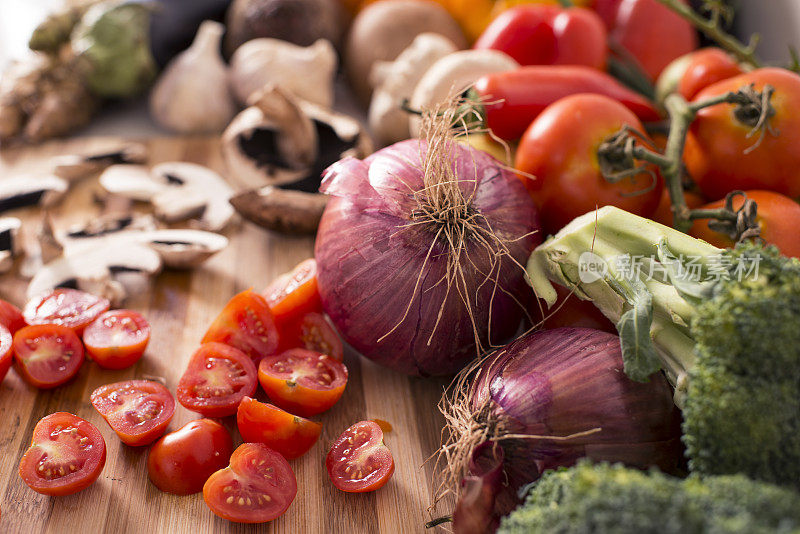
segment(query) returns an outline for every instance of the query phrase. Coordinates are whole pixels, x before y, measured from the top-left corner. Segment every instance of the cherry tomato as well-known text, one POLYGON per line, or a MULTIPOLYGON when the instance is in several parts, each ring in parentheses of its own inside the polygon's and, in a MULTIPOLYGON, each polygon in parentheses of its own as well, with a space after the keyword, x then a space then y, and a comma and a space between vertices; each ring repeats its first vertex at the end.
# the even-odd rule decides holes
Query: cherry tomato
POLYGON ((605 179, 600 172, 597 153, 601 143, 627 124, 642 132, 642 125, 633 113, 620 103, 605 96, 592 94, 580 94, 563 98, 545 109, 524 133, 517 152, 515 167, 535 178, 522 177, 533 199, 539 207, 544 230, 548 233, 554 233, 576 217, 605 205, 612 205, 641 216, 650 216, 658 205, 663 186, 661 179, 644 173, 612 183, 605 179))
POLYGON ((274 404, 291 413, 306 417, 310 417, 330 409, 339 399, 343 393, 347 382, 348 374, 345 365, 326 355, 303 349, 291 349, 279 355, 267 357, 260 362, 258 370, 258 379, 262 387, 274 404))
POLYGON ((662 71, 657 83, 657 93, 663 101, 668 93, 677 92, 687 100, 691 100, 703 89, 717 82, 742 74, 743 70, 733 57, 720 48, 710 47, 697 50, 680 57, 672 62, 662 71))
MULTIPOLYGON (((668 189, 664 187, 658 206, 650 218, 655 221, 670 227, 673 227, 673 217, 671 199, 668 189)), ((694 192, 688 191, 684 191, 684 198, 688 207, 692 209, 698 208, 706 203, 705 199, 700 195, 694 192)))
POLYGON ((766 132, 759 145, 753 149, 759 135, 748 136, 753 126, 739 122, 735 116, 735 108, 725 103, 700 110, 689 131, 684 154, 684 161, 690 174, 706 198, 713 200, 722 199, 729 191, 766 189, 794 198, 800 197, 800 152, 797 148, 797 141, 800 137, 800 116, 797 112, 800 107, 800 76, 787 70, 778 68, 763 68, 722 81, 705 88, 696 96, 695 101, 702 100, 751 85, 759 92, 768 84, 775 89, 770 102, 776 113, 769 119, 773 133, 766 132))
POLYGON ((15 356, 15 369, 26 382, 38 388, 47 389, 56 387, 65 383, 74 377, 78 372, 84 359, 84 351, 82 343, 74 331, 69 327, 53 324, 43 324, 24 327, 18 330, 13 339, 13 348, 15 356))
POLYGON ((350 427, 335 441, 326 458, 326 467, 329 475, 335 487, 346 492, 367 492, 376 490, 384 486, 391 477, 394 471, 394 461, 391 453, 383 442, 383 432, 378 424, 372 421, 361 421, 350 427))
POLYGON ((293 348, 302 348, 327 355, 338 361, 343 361, 343 344, 338 334, 322 313, 311 312, 291 322, 279 326, 281 345, 280 343, 281 352, 293 348))
POLYGON ((199 419, 188 423, 179 429, 160 438, 150 449, 148 455, 148 475, 153 484, 162 491, 179 495, 188 495, 202 491, 204 484, 212 474, 228 465, 233 449, 233 444, 230 434, 222 425, 211 419, 199 419))
POLYGON ((275 319, 279 322, 299 317, 311 312, 322 312, 322 307, 316 279, 317 269, 316 261, 312 258, 299 263, 293 270, 278 277, 266 288, 263 294, 275 319))
POLYGON ((160 438, 174 415, 175 403, 170 391, 160 383, 146 380, 131 380, 104 385, 92 392, 90 399, 92 404, 124 443, 131 446, 147 445, 160 438))
POLYGON ((236 413, 239 404, 245 396, 252 396, 257 386, 257 371, 255 365, 249 357, 241 351, 225 344, 212 342, 203 344, 192 356, 186 369, 177 386, 177 399, 186 408, 207 417, 223 417, 236 413))
POLYGON ((91 358, 101 367, 108 369, 122 369, 132 365, 141 358, 150 339, 150 326, 146 319, 139 313, 131 310, 112 310, 104 313, 93 322, 87 326, 83 333, 83 339, 86 350, 91 358))
POLYGON ((495 49, 506 53, 522 65, 584 65, 600 69, 604 68, 607 60, 606 31, 602 21, 596 13, 584 8, 564 8, 546 5, 520 5, 504 11, 493 20, 475 43, 474 49, 495 49))
POLYGON ((207 480, 203 488, 204 501, 216 515, 231 521, 243 523, 261 523, 273 520, 283 514, 288 508, 296 496, 297 484, 295 476, 287 461, 278 453, 261 443, 244 443, 236 449, 230 459, 230 466, 216 472, 207 480))
MULTIPOLYGON (((667 7, 654 0, 622 0, 618 6, 614 28, 610 33, 611 39, 627 50, 638 62, 651 81, 655 81, 664 68, 677 58, 694 50, 698 45, 698 37, 692 25, 667 7)), ((688 0, 680 0, 687 5, 688 0)))
MULTIPOLYGON (((757 205, 757 214, 756 219, 760 227, 760 237, 767 243, 777 246, 783 255, 791 257, 800 257, 800 240, 797 235, 800 227, 800 204, 782 194, 761 190, 745 191, 748 198, 754 201, 757 205)), ((708 220, 696 220, 689 233, 693 236, 704 240, 721 248, 733 247, 735 243, 727 236, 708 228, 708 220)), ((724 199, 704 205, 701 209, 717 209, 724 206, 724 199)), ((738 194, 733 200, 733 209, 739 209, 745 200, 738 194)))
POLYGON ((273 316, 265 299, 251 290, 247 290, 233 297, 214 321, 202 339, 202 343, 215 342, 225 343, 245 353, 257 364, 260 359, 267 355, 274 354, 278 346, 278 334, 273 316))
POLYGON ((562 327, 580 327, 596 329, 616 334, 617 330, 614 324, 602 314, 598 308, 589 300, 583 300, 566 288, 559 285, 554 285, 557 296, 557 301, 552 307, 548 308, 543 303, 544 320, 541 326, 546 329, 552 329, 562 327))
POLYGON ((27 325, 20 309, 5 300, 0 299, 0 324, 6 327, 12 335, 19 329, 27 325))
POLYGON ((237 423, 241 436, 245 442, 262 443, 277 451, 288 459, 295 459, 306 453, 316 442, 321 432, 322 425, 304 418, 293 415, 270 404, 262 403, 246 396, 240 403, 237 414, 237 423))
POLYGON ((94 425, 72 414, 65 412, 57 412, 41 419, 36 425, 33 432, 32 443, 21 459, 19 467, 19 475, 30 488, 39 493, 52 496, 61 496, 73 494, 90 486, 99 476, 104 466, 106 458, 106 448, 102 435, 94 425))
POLYGON ((53 324, 62 325, 73 329, 80 335, 86 326, 92 322, 103 313, 109 309, 110 304, 108 300, 85 292, 74 289, 59 288, 49 293, 41 295, 30 300, 24 308, 23 315, 28 325, 43 324, 53 324))
POLYGON ((0 382, 2 382, 12 363, 13 359, 13 338, 8 329, 4 325, 0 324, 0 382))
POLYGON ((618 10, 621 0, 591 0, 588 6, 589 7, 598 14, 608 30, 612 30, 615 24, 618 10))

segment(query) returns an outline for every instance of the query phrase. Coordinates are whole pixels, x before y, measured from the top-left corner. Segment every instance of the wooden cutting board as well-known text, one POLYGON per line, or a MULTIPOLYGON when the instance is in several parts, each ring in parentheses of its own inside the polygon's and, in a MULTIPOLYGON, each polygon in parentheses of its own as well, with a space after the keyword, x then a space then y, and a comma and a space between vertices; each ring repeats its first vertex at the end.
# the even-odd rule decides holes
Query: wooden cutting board
MULTIPOLYGON (((277 276, 313 254, 313 239, 289 237, 266 231, 248 223, 241 223, 228 230, 229 247, 192 272, 166 271, 129 298, 125 305, 146 315, 152 326, 152 337, 144 357, 133 368, 117 371, 104 371, 91 362, 85 363, 75 381, 51 391, 40 391, 26 384, 11 370, 0 386, 0 533, 42 532, 179 533, 255 532, 310 533, 320 532, 381 533, 425 532, 424 523, 432 517, 427 510, 435 488, 432 462, 425 462, 438 448, 443 421, 436 407, 446 381, 401 376, 352 353, 345 356, 350 378, 343 398, 333 409, 317 418, 324 426, 320 440, 304 457, 290 462, 298 480, 298 495, 285 515, 266 525, 238 525, 216 517, 206 506, 200 494, 181 497, 163 493, 148 481, 146 465, 147 449, 124 446, 89 403, 90 392, 105 383, 151 376, 163 377, 172 392, 208 325, 234 293, 250 288, 260 289, 277 276), (16 473, 20 458, 29 445, 33 428, 40 418, 57 411, 70 411, 98 426, 107 443, 107 462, 101 476, 90 488, 72 496, 53 498, 35 493, 25 485, 16 473), (396 470, 392 480, 382 489, 368 494, 346 494, 332 487, 323 462, 331 444, 345 428, 358 421, 375 418, 386 420, 395 428, 384 439, 394 455, 396 470)), ((49 159, 56 155, 93 151, 114 140, 84 138, 51 143, 33 148, 7 149, 0 152, 0 178, 20 172, 47 170, 49 159)), ((192 161, 225 171, 216 138, 180 139, 149 139, 151 163, 172 160, 192 161)), ((94 177, 74 185, 67 197, 52 213, 59 227, 89 219, 99 212, 92 195, 100 189, 94 177)), ((0 297, 22 306, 27 282, 15 274, 0 275, 0 297)), ((28 239, 34 236, 41 219, 41 210, 28 208, 5 214, 21 217, 28 239)), ((169 430, 175 430, 199 416, 178 405, 169 430)), ((223 420, 237 444, 241 442, 233 416, 223 420)), ((444 502, 438 509, 449 510, 452 503, 444 502)))

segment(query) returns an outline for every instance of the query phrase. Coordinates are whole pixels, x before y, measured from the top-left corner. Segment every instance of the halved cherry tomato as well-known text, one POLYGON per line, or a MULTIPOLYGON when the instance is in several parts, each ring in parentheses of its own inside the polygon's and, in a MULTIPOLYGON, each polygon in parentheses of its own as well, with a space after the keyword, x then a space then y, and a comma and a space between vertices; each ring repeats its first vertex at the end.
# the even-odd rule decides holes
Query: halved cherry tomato
POLYGON ((175 402, 169 390, 160 383, 146 380, 131 380, 104 385, 93 391, 90 397, 91 403, 125 444, 132 446, 149 445, 163 434, 174 414, 175 402))
POLYGON ((148 474, 151 481, 162 491, 179 495, 188 495, 202 491, 204 484, 212 474, 228 465, 233 449, 233 443, 229 432, 216 421, 209 419, 199 419, 188 423, 176 431, 165 435, 152 446, 148 454, 148 474))
POLYGON ((278 346, 278 333, 273 316, 265 299, 251 290, 247 290, 234 296, 214 321, 202 339, 202 343, 217 342, 229 345, 245 353, 257 364, 259 360, 265 356, 274 354, 278 346))
POLYGON ((318 439, 322 429, 321 424, 293 415, 270 404, 262 403, 249 397, 245 397, 240 404, 237 413, 237 423, 241 436, 245 442, 262 443, 282 454, 286 459, 295 459, 306 453, 318 439))
POLYGON ((294 348, 302 348, 327 355, 338 361, 343 361, 343 344, 338 334, 322 313, 311 312, 294 321, 279 325, 280 347, 280 352, 294 348))
POLYGON ((258 380, 272 402, 279 407, 291 413, 306 417, 310 417, 330 409, 339 399, 343 393, 347 382, 348 373, 345 365, 327 355, 303 349, 291 349, 279 355, 267 357, 260 362, 258 370, 258 380))
POLYGON ((23 315, 28 325, 43 324, 55 324, 65 326, 73 329, 80 335, 86 326, 110 308, 110 302, 106 299, 81 291, 74 289, 59 288, 49 293, 41 295, 30 300, 24 307, 23 315))
POLYGON ((241 351, 224 343, 204 343, 192 356, 186 369, 177 386, 177 399, 186 408, 208 417, 222 417, 236 413, 239 404, 245 396, 252 396, 257 386, 257 371, 255 365, 249 357, 241 351))
MULTIPOLYGON (((800 257, 800 239, 798 239, 798 229, 800 229, 800 204, 786 196, 770 191, 754 190, 745 192, 748 198, 756 202, 757 208, 757 214, 756 219, 760 227, 760 236, 766 243, 776 245, 783 255, 791 257, 800 257)), ((725 235, 708 228, 708 220, 696 220, 689 233, 693 236, 704 240, 716 246, 723 248, 733 247, 736 243, 725 235)), ((704 205, 701 209, 718 209, 724 205, 724 199, 704 205)), ((744 199, 738 194, 733 201, 733 207, 736 211, 743 205, 744 199)))
POLYGON ((88 487, 98 478, 104 466, 106 458, 106 449, 104 439, 96 427, 87 421, 67 412, 57 412, 41 419, 34 428, 31 446, 22 457, 19 467, 19 475, 30 488, 39 493, 52 496, 60 496, 73 494, 88 487))
POLYGON ((612 205, 645 217, 650 216, 658 205, 663 186, 662 178, 644 172, 613 183, 602 176, 598 159, 598 149, 602 142, 626 125, 641 132, 643 128, 636 116, 622 104, 608 97, 596 94, 579 94, 566 97, 548 106, 526 130, 517 151, 514 167, 534 177, 523 176, 522 179, 539 208, 543 227, 546 233, 554 233, 576 217, 605 205, 612 205))
POLYGON ((113 310, 104 313, 84 329, 83 338, 86 350, 91 358, 101 367, 108 369, 122 369, 132 365, 142 357, 150 338, 150 326, 146 319, 139 313, 131 310, 113 310))
POLYGON ((318 289, 316 276, 317 272, 317 265, 315 259, 311 258, 300 263, 291 271, 283 274, 277 278, 264 290, 263 294, 275 319, 280 322, 301 316, 311 312, 322 312, 322 307, 318 289))
POLYGON ((44 389, 53 388, 65 383, 74 377, 78 372, 84 359, 84 351, 83 346, 75 331, 68 327, 54 324, 44 324, 27 326, 18 330, 13 339, 13 347, 15 355, 15 369, 25 381, 36 387, 44 389))
POLYGON ((12 363, 13 359, 13 338, 8 329, 4 325, 0 324, 0 382, 2 382, 12 363))
POLYGON ((203 488, 204 501, 216 515, 231 521, 243 523, 260 523, 270 521, 282 515, 292 503, 297 493, 297 484, 295 476, 287 461, 278 453, 261 443, 244 443, 236 449, 230 459, 230 466, 216 472, 207 480, 203 488))
POLYGON ((7 328, 12 335, 20 328, 27 325, 20 309, 5 300, 0 299, 0 323, 7 328))
POLYGON ((346 492, 367 492, 376 490, 384 486, 391 477, 394 471, 394 461, 391 453, 383 442, 383 432, 378 424, 372 421, 361 421, 350 427, 335 441, 326 458, 326 466, 329 476, 335 487, 346 492))

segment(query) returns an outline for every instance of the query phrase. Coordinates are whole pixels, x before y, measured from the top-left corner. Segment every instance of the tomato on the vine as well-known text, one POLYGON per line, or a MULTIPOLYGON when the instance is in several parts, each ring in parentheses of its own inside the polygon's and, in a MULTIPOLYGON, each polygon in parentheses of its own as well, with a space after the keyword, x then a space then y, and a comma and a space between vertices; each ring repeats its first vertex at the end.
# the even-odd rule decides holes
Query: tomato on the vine
POLYGON ((163 436, 149 449, 147 462, 149 479, 162 491, 179 495, 188 495, 202 491, 204 484, 213 473, 227 466, 233 450, 233 442, 229 433, 222 425, 212 419, 199 419, 188 423, 176 431, 163 436))
MULTIPOLYGON (((673 226, 673 216, 671 199, 668 188, 664 187, 658 206, 651 216, 651 219, 664 225, 671 227, 673 226)), ((690 209, 696 209, 706 203, 705 199, 700 194, 690 191, 684 191, 684 198, 687 205, 690 209)))
POLYGON ((322 429, 322 425, 304 418, 291 414, 272 405, 263 403, 249 397, 245 397, 240 404, 237 413, 237 425, 244 442, 262 443, 282 454, 286 459, 295 459, 306 453, 317 441, 322 429))
POLYGON ((763 189, 777 192, 792 198, 800 198, 800 152, 797 148, 797 141, 800 137, 800 78, 797 74, 781 68, 761 68, 714 84, 700 91, 694 100, 699 101, 752 86, 757 91, 763 91, 767 84, 774 89, 770 102, 775 113, 768 118, 769 128, 761 137, 759 133, 750 134, 759 117, 741 115, 745 122, 740 121, 735 108, 728 104, 720 104, 701 109, 691 125, 685 146, 684 159, 688 172, 705 196, 711 200, 720 199, 733 190, 752 190, 763 189))
POLYGON ((664 69, 659 77, 657 84, 657 92, 662 98, 672 92, 676 92, 688 100, 692 100, 702 89, 720 81, 739 75, 744 72, 742 68, 730 54, 720 48, 710 47, 694 51, 675 60, 664 69))
POLYGON ((90 397, 91 403, 125 444, 132 446, 148 445, 160 437, 173 417, 175 405, 172 395, 165 386, 157 382, 145 380, 131 380, 104 385, 94 390, 90 397))
POLYGON ((207 505, 216 515, 231 521, 243 523, 261 523, 273 520, 283 514, 293 502, 297 492, 297 482, 294 474, 286 459, 278 453, 261 443, 246 443, 239 446, 232 454, 229 466, 212 474, 203 486, 203 496, 207 505))
POLYGON ((348 376, 347 368, 340 362, 327 355, 303 349, 292 349, 278 355, 267 357, 260 362, 258 370, 258 380, 272 402, 277 406, 291 413, 305 417, 310 417, 330 409, 339 399, 344 391, 348 376))
POLYGON ((255 365, 249 357, 241 351, 224 343, 204 343, 192 356, 187 367, 178 384, 176 394, 178 401, 186 408, 207 417, 223 417, 236 413, 239 404, 245 396, 252 396, 257 386, 257 371, 255 365))
POLYGON ((626 125, 641 132, 643 128, 636 116, 622 104, 605 96, 593 94, 578 94, 561 99, 544 110, 524 133, 517 150, 515 168, 527 174, 521 177, 533 199, 540 209, 540 216, 546 233, 554 233, 576 217, 605 205, 612 205, 641 216, 650 216, 657 207, 663 188, 662 181, 656 173, 643 173, 612 183, 602 176, 598 156, 598 149, 603 142, 626 125))
POLYGON ((332 446, 326 458, 326 466, 329 476, 335 487, 346 492, 367 492, 376 490, 384 486, 392 476, 395 467, 392 454, 383 442, 383 432, 378 424, 372 421, 361 421, 345 430, 332 446))
POLYGON ((12 363, 13 359, 13 338, 8 329, 4 325, 0 324, 0 382, 2 382, 12 363))
MULTIPOLYGON (((767 243, 777 246, 783 255, 793 257, 800 257, 800 239, 798 239, 798 229, 800 229, 800 204, 785 196, 775 192, 760 190, 745 191, 747 198, 754 201, 757 206, 756 220, 760 228, 760 237, 767 243)), ((689 233, 693 236, 704 240, 716 246, 723 248, 733 247, 735 243, 731 238, 708 227, 708 220, 696 220, 689 233)), ((718 209, 724 206, 724 200, 719 200, 701 207, 701 209, 718 209)), ((738 211, 744 203, 744 199, 740 194, 733 198, 733 209, 738 211)))
POLYGON ((15 356, 15 368, 19 374, 25 381, 34 386, 43 389, 54 388, 67 382, 77 374, 84 360, 84 352, 83 345, 73 329, 55 324, 43 324, 23 327, 16 332, 13 339, 13 348, 15 356))
POLYGON ((337 332, 322 313, 312 312, 279 326, 280 338, 280 347, 283 351, 293 348, 302 348, 327 355, 338 361, 343 361, 343 344, 337 332))
POLYGON ((274 318, 264 297, 249 289, 234 296, 227 304, 211 325, 202 339, 202 343, 219 342, 233 347, 245 353, 257 364, 260 359, 275 352, 278 346, 278 334, 274 318))
POLYGON ((96 427, 87 421, 67 412, 57 412, 41 419, 34 428, 31 447, 24 454, 19 465, 19 475, 30 488, 39 493, 52 496, 60 496, 73 494, 90 486, 99 476, 104 466, 106 458, 106 449, 104 439, 96 427))
POLYGON ((84 328, 109 309, 111 303, 106 299, 79 290, 66 288, 59 288, 30 300, 24 307, 23 315, 28 325, 47 324, 54 324, 72 328, 79 335, 83 332, 84 328))
POLYGON ((121 369, 131 366, 142 357, 150 338, 150 326, 146 319, 139 313, 131 310, 113 310, 104 313, 93 322, 86 327, 83 333, 83 339, 86 350, 90 357, 101 367, 108 369, 121 369))
POLYGON ((308 313, 322 311, 322 307, 318 289, 316 276, 317 272, 317 265, 315 259, 311 258, 300 263, 290 271, 279 276, 264 290, 263 294, 276 321, 281 322, 300 317, 308 313))
POLYGON ((0 324, 6 327, 12 335, 19 329, 26 325, 26 323, 21 310, 12 304, 4 300, 0 299, 0 324))

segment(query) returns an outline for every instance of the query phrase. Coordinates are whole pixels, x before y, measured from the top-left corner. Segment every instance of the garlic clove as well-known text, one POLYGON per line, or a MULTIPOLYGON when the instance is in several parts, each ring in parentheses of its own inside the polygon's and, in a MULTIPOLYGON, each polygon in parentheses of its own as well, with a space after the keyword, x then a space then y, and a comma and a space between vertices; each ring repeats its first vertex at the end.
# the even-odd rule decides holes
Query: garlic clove
POLYGON ((222 24, 212 21, 204 21, 201 25, 192 45, 169 63, 153 89, 150 99, 151 116, 161 125, 171 130, 182 133, 204 133, 221 132, 227 125, 236 113, 236 105, 228 85, 228 71, 220 53, 220 41, 225 28, 222 24))

